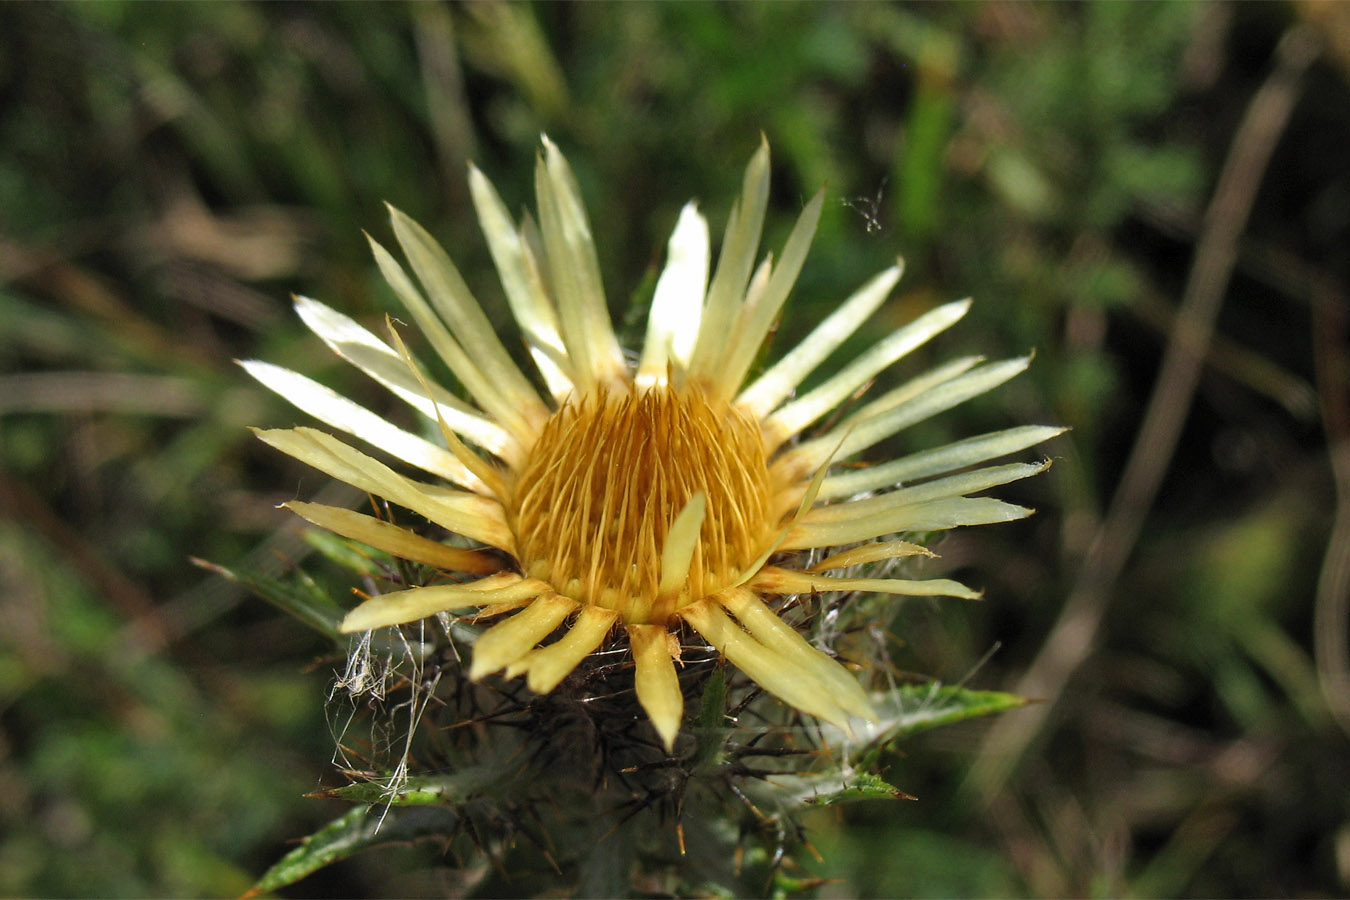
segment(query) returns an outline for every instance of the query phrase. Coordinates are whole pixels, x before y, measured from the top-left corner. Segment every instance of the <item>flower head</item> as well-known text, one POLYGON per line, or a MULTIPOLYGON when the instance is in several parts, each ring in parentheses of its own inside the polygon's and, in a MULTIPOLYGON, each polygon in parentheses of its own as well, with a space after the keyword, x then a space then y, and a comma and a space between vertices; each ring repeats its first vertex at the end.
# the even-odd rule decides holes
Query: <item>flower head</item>
POLYGON ((1038 473, 1045 464, 978 465, 1037 444, 1061 430, 1037 425, 1008 429, 864 468, 834 466, 919 421, 999 385, 1026 368, 1027 358, 991 363, 964 357, 919 375, 807 437, 806 433, 896 361, 961 319, 968 301, 940 306, 887 336, 816 387, 796 396, 797 387, 881 305, 901 275, 898 263, 863 284, 791 351, 747 384, 747 376, 802 267, 823 204, 823 191, 808 202, 779 257, 756 261, 768 195, 768 145, 753 154, 713 270, 707 223, 691 202, 679 216, 652 302, 644 345, 635 366, 626 359, 612 328, 589 225, 573 175, 558 148, 545 138, 536 173, 538 222, 515 223, 485 176, 471 168, 472 197, 506 295, 537 372, 537 382, 518 367, 448 256, 418 224, 392 209, 393 230, 417 281, 378 243, 370 241, 381 272, 470 399, 429 382, 393 330, 390 345, 327 305, 298 297, 299 315, 330 347, 437 424, 445 446, 404 430, 298 374, 256 360, 243 363, 251 374, 316 418, 437 479, 431 482, 409 478, 324 432, 309 428, 259 431, 262 440, 342 481, 397 504, 466 539, 457 547, 351 510, 298 501, 286 505, 313 524, 446 573, 446 582, 371 597, 347 614, 341 630, 359 632, 461 610, 499 619, 476 639, 469 676, 525 675, 531 690, 550 692, 590 654, 627 635, 634 661, 636 696, 669 749, 683 719, 676 633, 686 624, 763 688, 802 711, 847 729, 852 717, 873 718, 871 703, 854 675, 783 621, 766 599, 833 590, 971 597, 976 593, 954 581, 859 577, 860 567, 929 552, 896 536, 1021 518, 1030 510, 972 493, 1038 473))

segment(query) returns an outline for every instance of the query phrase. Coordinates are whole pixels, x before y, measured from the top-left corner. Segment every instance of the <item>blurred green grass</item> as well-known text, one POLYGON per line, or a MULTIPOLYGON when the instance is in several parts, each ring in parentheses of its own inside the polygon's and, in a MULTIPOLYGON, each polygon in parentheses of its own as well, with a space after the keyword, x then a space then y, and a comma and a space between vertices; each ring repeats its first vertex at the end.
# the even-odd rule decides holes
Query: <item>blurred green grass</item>
MULTIPOLYGON (((1326 49, 1298 85, 1293 115, 1261 179, 1193 405, 1143 529, 1078 666, 1024 754, 1012 759, 977 726, 918 740, 886 777, 921 800, 820 815, 812 822, 826 896, 1339 895, 1350 889, 1346 738, 1318 678, 1313 619, 1338 496, 1327 449, 1346 441, 1346 316, 1350 194, 1345 7, 1272 4, 875 4, 287 5, 89 3, 0 6, 0 834, 0 893, 39 896, 199 896, 239 893, 297 837, 333 815, 335 807, 301 796, 330 778, 329 646, 232 584, 191 566, 192 556, 284 575, 299 565, 346 591, 275 503, 319 491, 321 480, 258 446, 244 426, 291 424, 294 412, 250 383, 230 360, 255 356, 305 371, 377 409, 385 400, 304 333, 287 306, 290 292, 312 295, 370 322, 389 306, 360 230, 383 236, 386 199, 421 220, 449 247, 490 308, 504 310, 466 196, 465 161, 476 160, 515 207, 527 202, 538 133, 557 139, 579 170, 615 311, 650 277, 681 204, 698 196, 716 229, 761 130, 776 154, 769 245, 780 244, 798 207, 823 182, 833 197, 778 340, 786 346, 852 287, 903 253, 909 273, 881 317, 898 322, 941 300, 974 294, 976 309, 939 352, 1038 353, 1028 377, 900 438, 914 447, 1024 421, 1070 424, 1051 473, 1008 495, 1041 510, 1033 520, 949 537, 943 563, 988 591, 984 604, 910 603, 896 613, 897 665, 926 676, 1008 689, 1041 655, 1126 464, 1205 224, 1202 218, 1244 112, 1267 76, 1281 34, 1306 28, 1326 49), (971 764, 993 759, 1007 776, 972 790, 971 764)), ((447 893, 455 886, 388 858, 360 858, 297 886, 289 895, 447 893)))

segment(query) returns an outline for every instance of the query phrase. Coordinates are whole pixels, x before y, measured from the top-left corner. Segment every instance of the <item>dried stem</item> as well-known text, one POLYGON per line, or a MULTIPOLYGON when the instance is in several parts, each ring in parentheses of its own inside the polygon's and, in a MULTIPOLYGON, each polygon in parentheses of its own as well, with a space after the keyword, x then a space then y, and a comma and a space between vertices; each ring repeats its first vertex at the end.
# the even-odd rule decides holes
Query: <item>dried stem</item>
POLYGON ((1300 94, 1302 76, 1320 51, 1315 36, 1306 25, 1294 25, 1283 35, 1275 53, 1275 68, 1252 99, 1235 136, 1203 223, 1187 285, 1149 403, 1116 494, 1090 545, 1068 600, 1038 657, 1014 689, 1018 694, 1047 701, 996 723, 966 784, 986 799, 999 789, 1048 720, 1066 683, 1091 652, 1111 594, 1135 546, 1170 461, 1192 403, 1198 379, 1237 256, 1238 243, 1272 154, 1300 94))

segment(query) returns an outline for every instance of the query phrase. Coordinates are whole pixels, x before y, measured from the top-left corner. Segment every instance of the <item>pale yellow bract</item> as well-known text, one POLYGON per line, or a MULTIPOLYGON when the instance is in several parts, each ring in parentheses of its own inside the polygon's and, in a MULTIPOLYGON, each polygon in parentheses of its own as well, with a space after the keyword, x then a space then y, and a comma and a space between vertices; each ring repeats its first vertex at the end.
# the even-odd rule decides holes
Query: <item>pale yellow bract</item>
POLYGON ((866 282, 784 357, 746 385, 751 365, 800 272, 822 208, 823 191, 807 204, 778 258, 756 259, 768 196, 769 151, 766 143, 752 157, 712 275, 709 227, 691 202, 679 217, 653 298, 644 346, 636 366, 627 362, 612 329, 589 225, 573 175, 559 150, 545 137, 536 172, 538 220, 516 224, 483 174, 470 168, 471 194, 508 301, 537 371, 538 383, 519 369, 448 256, 418 224, 392 209, 393 230, 417 281, 378 243, 370 242, 383 274, 427 340, 468 392, 471 403, 429 382, 393 332, 393 347, 347 317, 307 297, 296 299, 299 315, 332 349, 409 403, 439 428, 444 446, 408 432, 297 373, 254 360, 243 364, 254 377, 330 427, 351 434, 436 480, 413 480, 322 431, 306 428, 257 432, 264 441, 342 481, 397 504, 489 550, 454 548, 365 514, 312 503, 286 504, 315 525, 452 575, 454 581, 374 596, 348 614, 341 629, 356 633, 459 610, 505 616, 477 637, 469 674, 474 680, 502 670, 541 693, 553 690, 584 658, 627 633, 638 699, 667 749, 672 748, 684 713, 673 634, 685 623, 764 689, 801 710, 849 731, 851 718, 874 719, 869 697, 852 674, 783 621, 763 598, 811 592, 854 591, 971 597, 976 593, 954 581, 858 577, 855 568, 928 552, 891 535, 1018 519, 1030 510, 972 493, 1038 473, 1046 464, 978 465, 1033 446, 1062 430, 1043 426, 1014 427, 869 467, 835 471, 834 465, 921 420, 999 385, 1026 368, 1027 358, 991 363, 965 357, 916 376, 807 439, 800 437, 886 368, 960 319, 969 302, 941 305, 883 339, 811 390, 796 396, 798 386, 880 306, 900 277, 899 263, 866 282), (813 559, 806 571, 786 563, 813 559))

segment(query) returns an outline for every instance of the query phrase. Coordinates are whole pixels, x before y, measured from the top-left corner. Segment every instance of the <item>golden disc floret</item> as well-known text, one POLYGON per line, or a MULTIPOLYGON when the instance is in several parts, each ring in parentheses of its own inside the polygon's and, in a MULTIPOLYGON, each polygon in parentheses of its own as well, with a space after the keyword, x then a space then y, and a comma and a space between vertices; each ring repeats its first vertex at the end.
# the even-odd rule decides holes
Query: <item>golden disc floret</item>
POLYGON ((674 610, 735 583, 771 540, 769 472, 758 424, 729 404, 712 401, 696 386, 658 387, 647 390, 601 391, 565 405, 547 422, 513 487, 508 509, 522 569, 527 576, 544 580, 569 598, 620 612, 626 624, 664 624, 674 610), (674 523, 699 493, 703 494, 704 512, 683 579, 661 568, 674 523))

